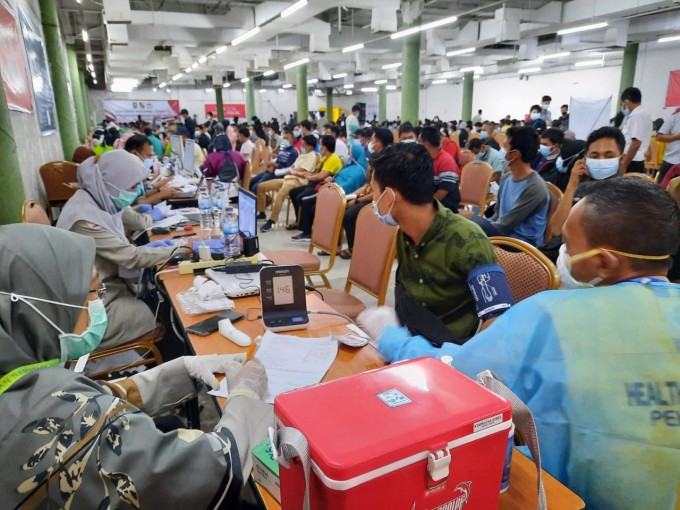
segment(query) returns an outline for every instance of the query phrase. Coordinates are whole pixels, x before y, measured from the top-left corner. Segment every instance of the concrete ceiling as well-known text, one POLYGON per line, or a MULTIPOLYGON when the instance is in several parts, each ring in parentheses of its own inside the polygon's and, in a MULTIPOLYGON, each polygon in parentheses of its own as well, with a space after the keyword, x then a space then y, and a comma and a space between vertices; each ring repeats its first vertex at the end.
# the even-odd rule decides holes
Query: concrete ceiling
POLYGON ((375 80, 386 79, 390 85, 399 85, 400 69, 383 70, 381 66, 401 61, 402 39, 392 40, 390 35, 406 27, 458 16, 457 22, 422 32, 421 53, 422 84, 440 78, 459 80, 461 67, 482 66, 482 77, 519 72, 521 68, 570 69, 579 61, 600 60, 600 65, 619 65, 626 43, 655 41, 660 37, 680 34, 680 0, 517 0, 495 1, 451 0, 344 0, 340 5, 330 0, 311 0, 298 11, 283 19, 280 14, 295 1, 169 0, 103 0, 103 4, 89 0, 58 0, 62 27, 67 43, 75 44, 81 67, 89 65, 85 55, 90 54, 94 71, 88 77, 90 87, 108 87, 116 77, 138 79, 141 87, 155 87, 162 83, 175 87, 202 87, 235 82, 253 72, 258 88, 276 88, 294 81, 294 70, 283 71, 284 64, 309 57, 308 78, 321 80, 314 87, 331 87, 341 92, 344 84, 373 85, 375 80), (557 30, 605 22, 609 24, 603 28, 559 36, 557 30), (230 43, 257 26, 259 32, 237 46, 230 43), (447 57, 446 52, 475 47, 472 53, 447 57), (364 49, 344 54, 342 48, 364 42, 364 49), (544 61, 540 57, 570 51, 570 55, 544 61), (334 80, 331 76, 347 72, 347 77, 334 80), (82 29, 87 29, 89 40, 83 42, 82 29), (276 73, 263 78, 262 74, 270 70, 276 73))

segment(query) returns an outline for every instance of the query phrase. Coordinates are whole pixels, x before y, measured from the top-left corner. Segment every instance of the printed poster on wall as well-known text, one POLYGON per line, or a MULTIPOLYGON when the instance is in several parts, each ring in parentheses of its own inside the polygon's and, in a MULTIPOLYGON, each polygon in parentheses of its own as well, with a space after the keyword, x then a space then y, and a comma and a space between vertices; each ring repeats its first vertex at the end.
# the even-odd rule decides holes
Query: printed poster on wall
POLYGON ((670 72, 667 93, 665 107, 680 106, 680 70, 670 72))
POLYGON ((176 119, 179 115, 179 101, 175 100, 102 100, 105 115, 109 118, 117 122, 127 122, 136 121, 141 116, 142 120, 151 121, 157 118, 167 121, 176 119))
POLYGON ((3 84, 9 109, 30 113, 33 112, 33 107, 31 93, 29 86, 29 77, 23 55, 16 18, 7 4, 3 0, 0 4, 0 68, 2 72, 3 84))
POLYGON ((56 131, 55 104, 53 90, 45 50, 41 33, 23 11, 19 8, 18 16, 29 66, 38 123, 42 134, 46 135, 56 131))
MULTIPOLYGON (((242 103, 236 104, 223 104, 223 112, 224 118, 230 120, 234 118, 234 117, 238 117, 242 119, 246 119, 246 105, 242 103)), ((204 112, 207 118, 208 112, 212 112, 217 119, 217 107, 215 103, 207 103, 203 106, 206 108, 204 112)))

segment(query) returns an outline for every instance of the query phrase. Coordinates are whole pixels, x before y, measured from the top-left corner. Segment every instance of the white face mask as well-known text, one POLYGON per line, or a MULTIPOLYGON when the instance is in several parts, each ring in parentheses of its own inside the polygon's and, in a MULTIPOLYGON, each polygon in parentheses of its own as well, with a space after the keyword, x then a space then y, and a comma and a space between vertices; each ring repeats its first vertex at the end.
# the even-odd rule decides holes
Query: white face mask
POLYGON ((369 153, 373 153, 374 151, 374 144, 372 141, 368 143, 368 149, 369 153))
POLYGON ((568 289, 591 288, 602 282, 602 278, 595 278, 588 282, 587 283, 576 280, 571 273, 571 256, 566 251, 566 244, 562 244, 559 249, 559 254, 556 265, 560 279, 560 289, 568 289))

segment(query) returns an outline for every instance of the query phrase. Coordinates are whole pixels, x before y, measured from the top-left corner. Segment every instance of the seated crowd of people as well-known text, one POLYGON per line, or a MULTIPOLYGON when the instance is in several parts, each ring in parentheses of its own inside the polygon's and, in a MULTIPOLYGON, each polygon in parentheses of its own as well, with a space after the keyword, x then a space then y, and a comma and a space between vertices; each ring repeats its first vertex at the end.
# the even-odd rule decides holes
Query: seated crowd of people
POLYGON ((242 364, 224 356, 181 356, 180 341, 162 312, 164 304, 143 293, 154 284, 146 271, 163 265, 190 247, 130 236, 164 217, 163 209, 154 206, 177 192, 168 179, 149 180, 171 148, 168 134, 196 140, 195 163, 208 179, 245 184, 256 195, 261 234, 276 229, 287 199, 296 217, 287 227, 294 241, 310 242, 317 209, 317 192, 324 183, 336 183, 347 196, 338 256, 351 259, 359 212, 370 204, 379 222, 398 228, 394 307, 367 308, 357 319, 388 363, 423 356, 453 356, 453 367, 471 377, 489 368, 526 403, 535 416, 544 468, 584 499, 589 508, 671 508, 678 500, 679 445, 679 287, 680 209, 672 190, 680 187, 680 113, 653 131, 652 118, 642 107, 640 90, 630 87, 622 93, 623 127, 603 126, 577 141, 570 130, 567 106, 552 120, 548 95, 522 120, 485 121, 481 110, 468 122, 365 122, 358 105, 334 122, 321 118, 243 122, 209 119, 201 125, 183 109, 180 122, 127 123, 120 128, 108 120, 93 130, 87 145, 77 149, 79 190, 65 204, 54 227, 31 225, 0 225, 0 340, 5 354, 0 358, 2 374, 22 373, 0 387, 7 431, 19 440, 2 442, 0 449, 12 467, 3 471, 3 491, 12 507, 49 500, 67 508, 73 503, 106 506, 110 484, 121 500, 193 508, 235 504, 252 465, 250 450, 273 422, 272 407, 260 402, 268 381, 263 366, 255 359, 242 364), (166 363, 115 382, 95 382, 57 366, 96 350, 118 346, 160 329, 166 363), (554 262, 563 290, 546 290, 516 303, 490 237, 509 236, 540 250, 554 262), (154 417, 195 396, 201 386, 218 387, 213 373, 226 373, 230 395, 218 425, 211 432, 189 431, 176 423, 167 430, 154 417), (490 169, 488 201, 481 209, 461 206, 461 185, 473 163, 490 169), (653 137, 667 145, 657 180, 624 176, 645 171, 645 153, 653 137), (54 465, 41 453, 46 434, 55 437, 54 465), (82 312, 89 320, 85 333, 71 334, 82 312), (77 473, 65 473, 59 466, 78 461, 77 473), (550 191, 552 185, 562 194, 557 204, 550 191), (190 489, 173 492, 173 483, 190 489), (105 285, 106 300, 96 291, 105 285))

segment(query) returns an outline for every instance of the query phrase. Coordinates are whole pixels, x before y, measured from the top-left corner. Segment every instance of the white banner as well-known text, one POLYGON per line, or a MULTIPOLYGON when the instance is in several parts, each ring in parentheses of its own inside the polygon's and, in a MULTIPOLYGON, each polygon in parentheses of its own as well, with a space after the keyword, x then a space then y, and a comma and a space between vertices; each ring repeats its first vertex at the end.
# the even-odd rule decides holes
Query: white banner
POLYGON ((163 120, 169 120, 176 119, 179 115, 179 101, 175 100, 110 100, 106 99, 102 101, 106 117, 118 122, 125 122, 136 121, 140 115, 143 120, 150 121, 157 117, 163 120))
POLYGON ((612 96, 600 99, 572 97, 570 103, 569 114, 569 129, 575 133, 576 139, 582 140, 586 140, 589 134, 596 129, 610 124, 610 117, 612 96))

